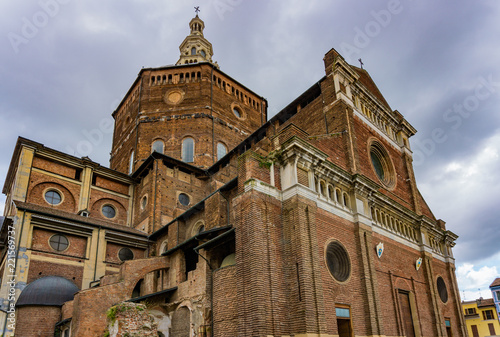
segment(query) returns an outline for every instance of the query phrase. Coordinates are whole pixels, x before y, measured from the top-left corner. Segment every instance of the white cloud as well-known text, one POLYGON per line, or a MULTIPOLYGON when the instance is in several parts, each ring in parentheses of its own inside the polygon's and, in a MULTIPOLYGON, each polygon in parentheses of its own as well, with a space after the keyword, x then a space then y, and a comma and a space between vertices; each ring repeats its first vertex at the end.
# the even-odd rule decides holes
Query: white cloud
POLYGON ((469 263, 465 263, 458 266, 456 272, 457 279, 462 299, 470 301, 478 298, 481 296, 484 298, 490 298, 491 294, 489 286, 497 276, 500 276, 496 266, 489 267, 487 266, 478 267, 469 263))

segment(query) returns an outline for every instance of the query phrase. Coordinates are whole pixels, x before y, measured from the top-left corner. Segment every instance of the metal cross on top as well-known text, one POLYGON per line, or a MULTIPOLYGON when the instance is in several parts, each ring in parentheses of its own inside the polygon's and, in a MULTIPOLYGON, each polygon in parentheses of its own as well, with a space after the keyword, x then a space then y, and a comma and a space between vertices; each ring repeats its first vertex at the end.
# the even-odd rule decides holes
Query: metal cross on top
POLYGON ((197 16, 200 11, 199 6, 193 7, 195 8, 195 12, 197 16))
POLYGON ((363 68, 364 63, 363 63, 361 58, 359 58, 358 61, 360 62, 361 68, 362 70, 363 68))

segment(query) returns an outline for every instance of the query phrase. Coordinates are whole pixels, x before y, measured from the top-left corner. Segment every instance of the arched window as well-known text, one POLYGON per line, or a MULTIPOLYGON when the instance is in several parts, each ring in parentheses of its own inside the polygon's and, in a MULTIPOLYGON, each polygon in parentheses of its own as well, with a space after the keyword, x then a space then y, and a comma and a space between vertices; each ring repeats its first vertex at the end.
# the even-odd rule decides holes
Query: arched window
POLYGON ((194 46, 191 50, 191 55, 196 55, 196 49, 194 46))
POLYGON ((163 154, 164 152, 164 144, 162 140, 157 140, 153 142, 152 147, 152 152, 157 152, 163 154))
POLYGON ((133 170, 134 156, 134 151, 132 151, 130 156, 129 163, 129 174, 132 174, 133 170))
POLYGON ((182 143, 182 160, 185 162, 194 162, 194 140, 191 138, 185 138, 182 143))
POLYGON ((227 149, 225 145, 223 143, 219 142, 217 144, 217 160, 219 160, 227 154, 227 149))
POLYGON ((326 186, 324 181, 320 181, 320 193, 321 195, 326 197, 326 186))

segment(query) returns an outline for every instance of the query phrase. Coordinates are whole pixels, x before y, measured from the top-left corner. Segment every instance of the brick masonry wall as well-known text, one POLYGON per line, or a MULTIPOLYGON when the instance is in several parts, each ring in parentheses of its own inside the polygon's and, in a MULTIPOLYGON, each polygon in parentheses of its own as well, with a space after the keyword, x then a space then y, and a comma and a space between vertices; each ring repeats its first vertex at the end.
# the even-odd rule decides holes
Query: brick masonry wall
POLYGON ((33 307, 21 307, 16 310, 16 316, 17 318, 15 334, 17 336, 22 336, 53 337, 54 335, 55 324, 60 320, 61 315, 61 311, 59 307, 35 306, 33 307))
POLYGON ((73 306, 72 336, 102 337, 107 326, 107 322, 106 313, 107 309, 119 302, 129 299, 137 282, 147 274, 153 271, 171 267, 165 258, 156 257, 158 258, 143 259, 127 261, 121 265, 118 275, 106 276, 107 280, 103 280, 103 285, 99 287, 87 289, 79 292, 75 295, 73 306))
POLYGON ((55 177, 46 175, 32 170, 28 187, 27 202, 47 207, 52 207, 56 209, 74 213, 76 213, 77 204, 79 199, 80 189, 80 185, 76 183, 72 183, 55 177), (58 191, 62 194, 62 202, 57 205, 52 205, 47 202, 44 197, 46 190, 54 189, 58 191))
POLYGON ((335 313, 335 308, 338 304, 351 306, 352 325, 356 335, 370 335, 371 331, 368 330, 370 314, 366 304, 369 300, 363 279, 365 278, 361 249, 356 228, 354 224, 346 220, 320 209, 316 213, 317 236, 318 238, 317 246, 324 289, 325 313, 328 333, 333 334, 338 334, 335 313), (326 247, 330 241, 337 241, 345 248, 348 253, 351 265, 351 274, 348 280, 344 282, 339 282, 333 278, 328 269, 326 263, 326 247))
POLYGON ((238 311, 237 304, 238 299, 236 281, 237 283, 236 270, 236 266, 230 266, 215 271, 213 275, 213 295, 214 299, 213 306, 214 328, 215 334, 217 336, 238 336, 238 311))
POLYGON ((108 242, 106 246, 106 263, 113 264, 120 264, 123 262, 119 259, 118 255, 120 250, 125 247, 129 248, 133 252, 134 256, 134 259, 141 259, 145 257, 145 250, 140 248, 133 247, 129 247, 111 242, 108 242))
POLYGON ((400 203, 412 210, 415 210, 412 200, 412 195, 409 182, 407 180, 409 177, 401 151, 395 149, 376 133, 370 129, 359 119, 355 117, 355 123, 357 143, 357 151, 358 169, 360 173, 366 176, 375 182, 381 184, 371 163, 369 148, 369 142, 373 139, 377 139, 384 147, 387 151, 394 166, 396 182, 395 187, 389 191, 383 188, 379 190, 392 199, 400 203))
POLYGON ((81 266, 70 265, 61 263, 48 262, 37 260, 32 260, 30 263, 30 267, 28 273, 28 278, 27 282, 30 283, 40 278, 47 276, 60 276, 65 278, 73 282, 80 289, 82 288, 83 270, 84 270, 83 265, 81 266))
POLYGON ((103 177, 96 175, 95 176, 95 184, 94 186, 102 188, 109 190, 113 192, 120 193, 126 195, 130 194, 129 193, 129 186, 126 184, 103 177))
POLYGON ((288 328, 286 317, 286 289, 281 285, 285 283, 282 272, 283 264, 283 252, 281 248, 282 238, 282 227, 280 218, 281 210, 281 204, 275 199, 255 191, 249 191, 232 200, 235 217, 236 237, 236 267, 238 298, 238 311, 239 315, 238 330, 238 336, 259 335, 285 335, 288 328))
POLYGON ((33 250, 62 255, 73 257, 81 258, 81 259, 85 258, 87 245, 87 237, 78 236, 69 234, 62 232, 57 232, 34 227, 32 236, 32 240, 31 249, 33 250), (51 237, 56 234, 62 234, 68 239, 69 245, 64 251, 58 251, 52 248, 49 242, 51 237))
MULTIPOLYGON (((151 153, 151 145, 155 139, 163 139, 165 146, 165 154, 180 159, 182 138, 189 136, 195 140, 195 165, 207 167, 213 164, 215 155, 213 145, 220 141, 231 149, 249 135, 264 122, 260 107, 263 103, 260 98, 251 93, 217 70, 214 70, 215 78, 212 82, 212 66, 199 64, 181 68, 154 70, 142 73, 139 126, 135 127, 137 116, 137 111, 122 107, 115 116, 116 121, 111 162, 111 168, 124 172, 128 172, 128 160, 131 150, 135 150, 136 167, 151 153), (169 83, 152 83, 150 76, 173 75, 173 81, 169 83), (180 101, 172 102, 168 100, 168 94, 175 91, 179 94, 180 101), (235 105, 241 110, 242 118, 236 117, 232 111, 235 105), (231 86, 242 92, 242 99, 232 91, 231 86), (180 80, 180 72, 184 75, 184 80, 180 80), (138 131, 139 143, 135 143, 138 131), (199 71, 201 79, 196 78, 199 71), (190 78, 186 79, 186 74, 190 74, 190 78), (192 72, 196 75, 193 81, 192 72)), ((131 105, 136 106, 135 100, 131 105)))
POLYGON ((76 173, 77 170, 74 167, 70 167, 62 164, 55 161, 48 160, 48 159, 35 156, 33 159, 32 167, 37 168, 42 170, 60 175, 71 179, 75 179, 76 173))
POLYGON ((89 204, 89 208, 91 216, 103 220, 110 221, 117 224, 122 225, 126 225, 127 221, 128 199, 123 197, 119 197, 99 190, 91 189, 91 192, 89 204), (107 218, 102 212, 102 207, 106 205, 111 205, 115 209, 116 213, 114 218, 107 218))

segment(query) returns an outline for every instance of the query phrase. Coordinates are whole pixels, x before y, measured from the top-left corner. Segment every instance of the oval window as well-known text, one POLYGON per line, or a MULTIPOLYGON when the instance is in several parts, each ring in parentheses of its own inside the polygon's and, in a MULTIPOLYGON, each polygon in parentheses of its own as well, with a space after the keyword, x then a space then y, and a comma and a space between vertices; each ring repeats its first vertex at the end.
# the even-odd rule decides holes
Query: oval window
POLYGON ((61 203, 62 199, 60 193, 54 190, 50 190, 46 192, 44 196, 46 201, 50 204, 53 205, 57 205, 61 203))
POLYGON ((238 109, 240 108, 234 107, 233 110, 234 115, 238 118, 242 118, 242 114, 240 110, 238 109))
POLYGON ((442 302, 445 303, 448 301, 448 297, 447 288, 445 283, 442 277, 438 277, 437 280, 437 287, 439 296, 442 302))
POLYGON ((114 218, 116 216, 116 212, 114 208, 115 207, 113 207, 109 205, 104 205, 102 208, 102 213, 105 217, 110 218, 114 218))
POLYGON ((181 205, 186 206, 188 206, 190 202, 190 199, 188 195, 184 193, 180 193, 178 197, 178 199, 181 205))
POLYGON ((132 260, 134 257, 132 250, 126 247, 125 247, 121 249, 120 250, 118 254, 119 259, 122 261, 132 260))
POLYGON ((378 141, 373 141, 370 147, 370 160, 373 168, 376 174, 379 179, 385 186, 390 188, 395 185, 395 178, 394 169, 392 163, 386 150, 378 141))

